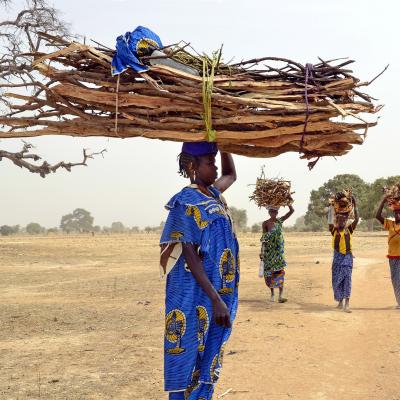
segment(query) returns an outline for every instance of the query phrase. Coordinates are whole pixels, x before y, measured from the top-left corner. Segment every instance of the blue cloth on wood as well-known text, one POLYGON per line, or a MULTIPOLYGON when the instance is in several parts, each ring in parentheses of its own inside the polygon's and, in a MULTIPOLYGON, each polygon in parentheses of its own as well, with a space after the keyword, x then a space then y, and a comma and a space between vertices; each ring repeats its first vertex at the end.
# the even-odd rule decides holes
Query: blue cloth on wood
POLYGON ((218 152, 218 148, 216 142, 211 142, 204 141, 200 142, 184 142, 182 146, 182 152, 195 156, 201 156, 209 154, 217 154, 218 152))
POLYGON ((148 70, 148 67, 143 64, 139 59, 141 52, 142 51, 149 48, 155 49, 163 47, 161 40, 155 33, 146 27, 139 26, 132 32, 128 32, 124 35, 118 36, 116 44, 116 52, 112 61, 112 75, 118 75, 130 67, 137 72, 144 72, 148 70))
POLYGON ((332 267, 332 285, 334 293, 334 297, 336 301, 340 301, 346 298, 349 298, 351 294, 352 282, 353 257, 352 253, 343 254, 335 250, 334 253, 332 267))
MULTIPOLYGON (((212 312, 212 304, 209 298, 199 285, 187 266, 183 255, 181 255, 168 275, 166 284, 164 358, 165 391, 183 391, 189 399, 212 398, 212 387, 217 380, 221 369, 225 344, 231 334, 231 329, 214 324, 212 312), (210 392, 209 396, 197 394, 199 387, 210 392)), ((187 187, 173 197, 166 206, 169 213, 161 238, 161 244, 190 243, 197 247, 206 273, 210 281, 219 293, 230 311, 231 323, 235 319, 238 301, 239 264, 238 243, 225 204, 220 197, 218 190, 213 187, 208 188, 214 196, 210 197, 192 187, 187 187)), ((170 395, 172 399, 180 399, 178 394, 170 395)))

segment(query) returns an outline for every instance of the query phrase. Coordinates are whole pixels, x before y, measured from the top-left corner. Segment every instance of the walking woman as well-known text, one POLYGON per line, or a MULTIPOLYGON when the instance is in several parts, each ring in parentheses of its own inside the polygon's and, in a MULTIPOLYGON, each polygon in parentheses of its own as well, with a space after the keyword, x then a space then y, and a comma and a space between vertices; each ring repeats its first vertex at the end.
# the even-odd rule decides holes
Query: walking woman
POLYGON ((337 308, 343 309, 346 313, 351 313, 350 306, 350 300, 352 285, 353 256, 352 251, 352 237, 353 233, 356 228, 359 221, 359 215, 355 199, 353 196, 352 200, 354 207, 354 221, 349 225, 347 225, 349 216, 349 213, 336 213, 336 224, 329 224, 329 230, 332 236, 332 246, 334 250, 332 268, 332 285, 334 294, 334 298, 338 303, 337 308))
POLYGON ((397 303, 397 308, 400 309, 400 204, 392 206, 394 216, 394 220, 386 218, 383 218, 382 213, 384 205, 387 201, 387 197, 384 197, 381 202, 377 211, 376 217, 383 225, 384 229, 388 231, 388 256, 391 273, 391 278, 395 296, 397 303))
POLYGON ((285 272, 285 268, 287 264, 285 260, 284 247, 284 238, 282 230, 282 223, 286 220, 293 214, 294 209, 291 204, 289 207, 289 212, 280 218, 277 218, 279 209, 270 206, 268 210, 270 218, 262 223, 262 227, 263 233, 261 239, 261 251, 260 258, 263 262, 264 266, 264 277, 266 285, 270 288, 271 294, 270 301, 275 302, 275 294, 274 289, 279 288, 279 295, 278 302, 283 303, 287 301, 283 296, 285 272))
POLYGON ((179 158, 179 173, 190 180, 190 184, 174 196, 166 206, 169 213, 161 239, 161 266, 164 273, 168 274, 166 284, 164 356, 165 364, 165 389, 169 394, 169 400, 210 400, 222 366, 225 345, 230 335, 238 304, 239 260, 238 253, 239 249, 228 208, 221 194, 232 185, 236 178, 235 166, 231 155, 221 152, 222 176, 217 180, 216 156, 218 151, 215 143, 202 142, 198 143, 184 143, 179 158))

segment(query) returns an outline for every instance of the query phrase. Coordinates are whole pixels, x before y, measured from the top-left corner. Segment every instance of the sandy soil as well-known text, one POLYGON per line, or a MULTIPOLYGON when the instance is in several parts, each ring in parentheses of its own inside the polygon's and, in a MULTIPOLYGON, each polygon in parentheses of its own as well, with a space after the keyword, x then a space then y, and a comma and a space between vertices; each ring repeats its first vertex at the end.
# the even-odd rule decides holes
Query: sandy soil
MULTIPOLYGON (((0 399, 164 399, 162 361, 164 283, 158 280, 158 237, 154 235, 106 236, 0 237, 0 399)), ((386 258, 386 239, 384 234, 371 235, 358 233, 354 239, 356 257, 353 278, 352 315, 335 310, 330 285, 331 240, 326 234, 287 234, 287 295, 289 302, 283 305, 267 302, 267 291, 262 280, 257 277, 259 244, 257 235, 240 236, 242 274, 239 311, 232 337, 228 344, 221 378, 217 386, 215 397, 231 389, 224 399, 244 399, 355 400, 377 399, 400 400, 400 311, 394 309, 394 300, 386 258)))

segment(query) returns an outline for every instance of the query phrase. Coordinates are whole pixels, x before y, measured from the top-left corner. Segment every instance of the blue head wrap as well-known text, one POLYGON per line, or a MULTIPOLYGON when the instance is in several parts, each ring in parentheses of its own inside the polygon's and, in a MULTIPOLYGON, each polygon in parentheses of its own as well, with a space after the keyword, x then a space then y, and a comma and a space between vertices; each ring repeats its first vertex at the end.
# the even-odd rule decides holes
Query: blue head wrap
POLYGON ((217 154, 218 152, 217 142, 208 142, 204 141, 202 142, 184 142, 182 146, 182 152, 189 154, 193 156, 201 156, 209 154, 217 154))

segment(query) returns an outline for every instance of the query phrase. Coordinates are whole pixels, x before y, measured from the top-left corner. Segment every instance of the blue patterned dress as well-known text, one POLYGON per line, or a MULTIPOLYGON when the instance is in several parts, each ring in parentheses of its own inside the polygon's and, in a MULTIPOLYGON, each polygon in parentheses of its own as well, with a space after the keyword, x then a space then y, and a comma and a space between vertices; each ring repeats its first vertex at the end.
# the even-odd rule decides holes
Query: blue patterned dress
POLYGON ((350 298, 351 294, 352 284, 353 256, 352 253, 343 254, 335 250, 334 249, 334 253, 332 265, 332 286, 334 294, 334 299, 337 301, 342 301, 343 299, 350 298))
MULTIPOLYGON (((181 252, 175 253, 176 261, 172 261, 172 268, 168 274, 166 286, 165 345, 165 390, 170 392, 170 400, 211 399, 215 382, 218 378, 222 364, 225 344, 231 334, 231 328, 226 328, 215 324, 212 317, 212 302, 197 282, 190 271, 181 252)), ((238 244, 227 209, 226 205, 217 189, 210 187, 211 197, 205 195, 193 185, 185 188, 171 199, 166 206, 169 213, 161 238, 163 248, 173 246, 177 248, 183 243, 190 243, 195 245, 203 262, 204 270, 212 284, 220 294, 229 309, 232 323, 236 315, 238 300, 239 267, 238 244)))

